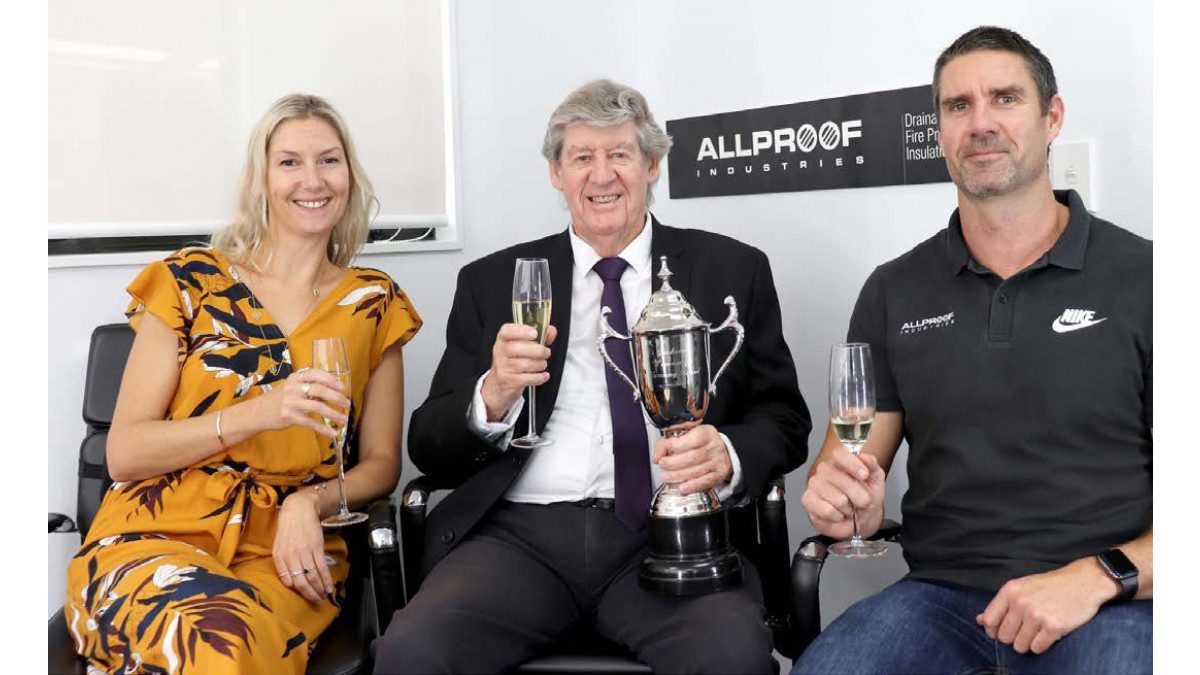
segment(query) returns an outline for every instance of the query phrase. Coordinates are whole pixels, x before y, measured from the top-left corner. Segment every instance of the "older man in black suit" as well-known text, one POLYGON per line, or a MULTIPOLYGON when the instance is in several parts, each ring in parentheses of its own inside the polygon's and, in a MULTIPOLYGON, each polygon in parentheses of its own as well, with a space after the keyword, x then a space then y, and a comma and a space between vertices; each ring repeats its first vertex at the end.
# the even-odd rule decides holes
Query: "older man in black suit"
MULTIPOLYGON (((414 463, 427 474, 461 481, 461 486, 431 512, 423 566, 429 575, 411 604, 398 613, 380 643, 376 673, 495 672, 514 667, 577 623, 586 622, 660 672, 775 673, 756 573, 746 560, 746 582, 735 589, 701 596, 673 597, 640 588, 636 572, 646 552, 645 519, 653 487, 667 481, 687 493, 712 489, 728 504, 753 499, 764 491, 769 480, 804 463, 811 422, 782 332, 779 304, 768 260, 761 251, 721 235, 664 226, 646 210, 671 140, 655 122, 640 92, 602 79, 571 93, 551 116, 543 149, 553 185, 563 193, 572 219, 565 231, 492 254, 462 268, 447 331, 447 345, 427 399, 412 417, 409 445, 414 463), (671 280, 705 318, 725 316, 724 297, 732 294, 742 311, 747 340, 722 380, 703 424, 667 440, 640 415, 626 385, 608 377, 596 347, 602 298, 613 310, 614 325, 634 323, 651 295, 654 263, 665 255, 674 276, 671 280), (538 343, 536 329, 512 323, 511 283, 515 258, 548 258, 555 304, 545 346, 538 343), (530 450, 509 445, 515 428, 525 429, 523 389, 536 384, 536 424, 554 444, 530 450)), ((714 340, 714 361, 728 353, 719 337, 714 340)))

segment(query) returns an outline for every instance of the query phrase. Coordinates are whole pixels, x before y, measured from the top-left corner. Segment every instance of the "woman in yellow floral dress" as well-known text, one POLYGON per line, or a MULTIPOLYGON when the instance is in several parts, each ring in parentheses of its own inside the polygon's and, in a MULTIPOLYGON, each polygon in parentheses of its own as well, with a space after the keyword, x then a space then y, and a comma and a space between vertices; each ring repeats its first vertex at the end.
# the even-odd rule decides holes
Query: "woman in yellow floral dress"
POLYGON ((251 134, 239 198, 239 218, 214 236, 213 247, 183 249, 145 268, 128 288, 132 298, 127 314, 137 334, 127 365, 108 441, 108 468, 114 480, 84 542, 69 566, 66 617, 78 650, 95 673, 303 673, 313 644, 338 612, 348 571, 345 543, 336 532, 324 532, 319 521, 339 509, 333 434, 319 418, 343 418, 357 439, 358 463, 345 475, 345 495, 353 508, 392 492, 400 476, 403 405, 402 345, 416 333, 422 322, 402 291, 384 272, 348 266, 365 241, 373 193, 342 121, 325 100, 294 94, 274 103, 251 134), (342 336, 353 372, 348 392, 327 372, 310 367, 313 338, 342 336))

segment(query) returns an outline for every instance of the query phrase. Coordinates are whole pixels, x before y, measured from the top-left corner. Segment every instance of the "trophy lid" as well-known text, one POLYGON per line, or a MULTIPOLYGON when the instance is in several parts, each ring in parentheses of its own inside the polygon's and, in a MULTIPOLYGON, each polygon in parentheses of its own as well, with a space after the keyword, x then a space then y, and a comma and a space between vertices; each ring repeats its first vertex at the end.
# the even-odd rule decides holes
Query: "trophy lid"
POLYGON ((660 289, 652 294, 649 301, 636 324, 632 327, 632 332, 636 334, 657 333, 680 330, 688 330, 707 326, 691 304, 687 302, 682 293, 672 288, 668 279, 673 275, 667 267, 666 256, 660 256, 661 268, 657 275, 663 281, 660 289))

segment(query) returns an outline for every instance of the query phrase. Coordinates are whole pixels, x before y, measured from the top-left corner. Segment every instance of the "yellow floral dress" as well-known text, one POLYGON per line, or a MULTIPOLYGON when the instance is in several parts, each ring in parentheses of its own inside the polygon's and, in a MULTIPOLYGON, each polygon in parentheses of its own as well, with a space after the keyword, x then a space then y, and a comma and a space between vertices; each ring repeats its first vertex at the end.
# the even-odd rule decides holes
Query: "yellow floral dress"
MULTIPOLYGON (((260 434, 193 465, 154 478, 113 484, 68 572, 67 622, 79 653, 88 659, 90 673, 302 673, 316 639, 338 613, 348 572, 346 544, 338 533, 326 533, 325 550, 336 590, 329 599, 315 606, 280 581, 271 553, 280 505, 285 497, 304 483, 336 477, 335 448, 329 438, 299 427, 260 434)), ((290 335, 284 335, 220 251, 210 248, 188 248, 146 267, 127 289, 133 298, 126 314, 136 331, 145 311, 162 319, 178 335, 180 376, 166 419, 191 418, 256 397, 310 363, 313 338, 343 336, 351 365, 351 435, 357 424, 367 379, 389 346, 412 339, 422 322, 406 296, 385 272, 353 266, 290 335)))

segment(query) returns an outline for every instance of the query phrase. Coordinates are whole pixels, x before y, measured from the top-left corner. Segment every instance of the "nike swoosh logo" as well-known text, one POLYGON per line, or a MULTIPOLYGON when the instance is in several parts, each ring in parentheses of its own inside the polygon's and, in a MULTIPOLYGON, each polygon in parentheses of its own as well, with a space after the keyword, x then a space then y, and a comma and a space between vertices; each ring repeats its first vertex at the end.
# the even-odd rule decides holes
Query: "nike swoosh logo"
POLYGON ((1067 324, 1061 323, 1061 317, 1054 320, 1052 326, 1053 330, 1058 333, 1062 333, 1069 332, 1093 326, 1107 320, 1108 317, 1096 320, 1086 321, 1075 324, 1067 324))

